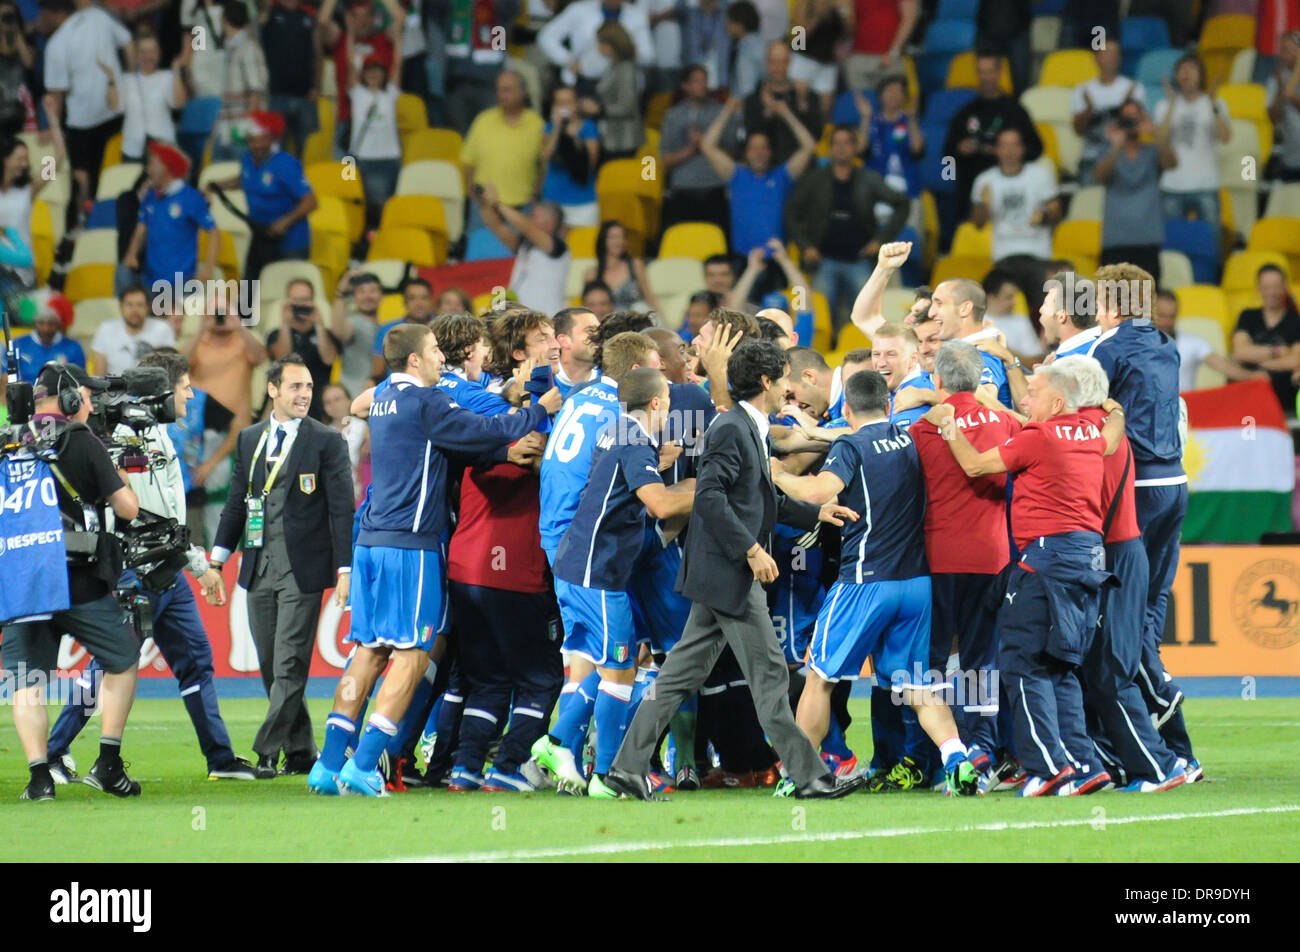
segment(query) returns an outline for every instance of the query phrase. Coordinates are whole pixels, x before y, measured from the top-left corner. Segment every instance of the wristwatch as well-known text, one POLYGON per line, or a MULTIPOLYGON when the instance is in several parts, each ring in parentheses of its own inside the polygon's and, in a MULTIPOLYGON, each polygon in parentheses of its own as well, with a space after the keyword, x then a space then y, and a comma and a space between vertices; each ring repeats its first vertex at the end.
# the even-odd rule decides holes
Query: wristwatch
POLYGON ((1023 369, 1023 365, 1021 361, 1018 357, 1013 356, 1013 359, 1011 363, 1006 366, 1010 368, 1023 369))

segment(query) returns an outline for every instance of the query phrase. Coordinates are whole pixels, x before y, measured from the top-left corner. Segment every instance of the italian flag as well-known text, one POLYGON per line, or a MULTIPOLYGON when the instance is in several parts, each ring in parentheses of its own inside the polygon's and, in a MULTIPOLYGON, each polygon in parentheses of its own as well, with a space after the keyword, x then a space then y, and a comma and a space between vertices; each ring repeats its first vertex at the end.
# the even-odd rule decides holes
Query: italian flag
POLYGON ((1189 480, 1190 501, 1182 533, 1183 542, 1258 542, 1262 533, 1291 531, 1291 498, 1295 483, 1295 451, 1283 411, 1268 380, 1257 380, 1182 394, 1187 406, 1189 431, 1183 461, 1189 480))

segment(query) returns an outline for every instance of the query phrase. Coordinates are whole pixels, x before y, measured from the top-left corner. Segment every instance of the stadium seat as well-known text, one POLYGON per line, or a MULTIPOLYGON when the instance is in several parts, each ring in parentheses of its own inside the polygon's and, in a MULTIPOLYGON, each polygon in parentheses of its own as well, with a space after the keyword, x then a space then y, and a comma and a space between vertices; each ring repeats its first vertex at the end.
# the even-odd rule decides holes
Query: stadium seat
POLYGON ((1080 256, 1099 258, 1101 249, 1101 222, 1097 220, 1069 220, 1058 223, 1053 236, 1053 254, 1057 257, 1076 259, 1080 256))
POLYGON ((116 198, 97 201, 93 204, 86 223, 87 229, 116 229, 117 225, 116 214, 116 198))
POLYGON ((1059 170, 1061 166, 1062 160, 1056 126, 1050 123, 1039 122, 1034 124, 1042 143, 1042 156, 1048 159, 1052 164, 1053 168, 1059 170))
POLYGON ((427 129, 428 125, 427 111, 423 99, 411 93, 400 93, 396 103, 396 116, 399 138, 403 141, 411 134, 417 131, 427 129))
POLYGON ((1285 217, 1300 218, 1300 182, 1295 183, 1275 183, 1269 197, 1265 212, 1266 217, 1285 217))
POLYGON ((937 19, 954 20, 975 20, 980 0, 940 0, 936 17, 937 19))
POLYGON ((1120 22, 1120 36, 1123 59, 1123 71, 1126 75, 1135 76, 1138 61, 1143 54, 1152 50, 1168 49, 1171 45, 1168 27, 1162 18, 1152 16, 1127 17, 1120 22))
POLYGON ((1282 252, 1274 251, 1247 250, 1234 253, 1229 257, 1225 265, 1222 283, 1223 290, 1227 293, 1242 291, 1255 291, 1257 284, 1257 274, 1259 269, 1267 264, 1276 265, 1284 271, 1288 284, 1291 278, 1290 266, 1286 255, 1282 252))
POLYGON ((1104 221, 1105 186, 1085 186, 1078 189, 1071 198, 1066 220, 1073 221, 1104 221))
POLYGON ((1197 284, 1211 284, 1215 281, 1219 258, 1219 240, 1205 221, 1175 219, 1165 221, 1165 249, 1178 251, 1186 255, 1191 263, 1197 284))
POLYGON ((336 111, 335 102, 336 96, 324 92, 327 82, 333 82, 334 66, 332 59, 324 59, 322 63, 322 93, 317 100, 318 125, 319 131, 326 132, 332 139, 336 130, 336 111))
POLYGON ((377 318, 381 325, 398 319, 405 315, 405 305, 404 296, 399 293, 387 293, 381 299, 380 306, 377 313, 377 318))
POLYGON ((712 255, 727 253, 726 236, 717 225, 706 222, 682 222, 669 227, 664 233, 659 250, 660 257, 692 257, 702 262, 712 255))
POLYGON ((332 195, 342 202, 349 221, 348 241, 355 243, 360 240, 365 228, 365 201, 360 172, 355 165, 330 162, 320 162, 305 167, 306 178, 317 195, 332 195))
POLYGON ((413 131, 403 141, 403 164, 423 160, 438 160, 459 163, 463 140, 460 134, 453 129, 437 128, 426 128, 413 131))
MULTIPOLYGON (((240 261, 246 261, 248 247, 251 242, 251 230, 248 223, 233 213, 220 200, 212 200, 209 205, 214 222, 220 231, 232 235, 240 261)), ((246 214, 247 210, 247 200, 241 189, 233 192, 227 192, 226 196, 234 206, 246 214)))
POLYGON ((376 259, 366 261, 364 270, 375 275, 379 280, 383 289, 387 292, 393 292, 399 290, 411 271, 411 267, 408 262, 396 258, 388 259, 376 259))
POLYGON ((951 119, 978 94, 973 90, 962 88, 950 88, 935 91, 927 99, 924 113, 920 118, 921 123, 941 125, 946 128, 951 119))
POLYGON ((435 261, 440 264, 445 263, 447 258, 448 238, 443 204, 437 197, 426 195, 393 195, 385 202, 379 226, 381 230, 399 227, 417 228, 428 233, 433 244, 435 261))
POLYGON ((399 226, 386 228, 381 227, 375 234, 366 257, 379 259, 400 258, 406 260, 419 267, 433 267, 443 262, 438 257, 431 234, 422 228, 399 226))
MULTIPOLYGON (((1210 345, 1212 352, 1225 357, 1227 353, 1226 333, 1222 323, 1211 318, 1196 316, 1185 316, 1180 312, 1177 322, 1177 332, 1179 336, 1186 335, 1200 338, 1210 345)), ((1223 385, 1226 381, 1222 374, 1203 364, 1198 368, 1195 380, 1195 389, 1203 389, 1223 385)))
POLYGON ((332 133, 320 129, 308 134, 304 144, 301 159, 304 166, 314 163, 332 161, 334 145, 332 133))
POLYGON ((416 160, 403 165, 398 177, 395 194, 420 194, 433 195, 442 200, 448 237, 451 243, 458 241, 463 231, 465 195, 462 172, 458 164, 443 160, 416 160))
MULTIPOLYGON (((88 360, 93 361, 90 346, 96 332, 102 324, 115 320, 121 316, 119 303, 114 296, 91 298, 74 303, 74 321, 68 332, 70 336, 82 343, 85 349, 88 360)), ((103 374, 106 368, 96 368, 91 372, 103 374)))
POLYGON ((1072 122, 1071 90, 1061 86, 1048 86, 1038 85, 1029 87, 1021 94, 1020 103, 1034 122, 1072 122))
POLYGON ((918 76, 923 93, 941 88, 947 75, 949 59, 957 53, 972 49, 975 44, 975 26, 972 21, 964 20, 933 20, 926 32, 918 68, 918 76))
POLYGON ((241 178, 241 163, 237 161, 213 162, 201 170, 198 179, 198 186, 200 190, 212 181, 221 181, 241 178))
POLYGON ((349 224, 344 204, 338 197, 331 195, 322 195, 317 197, 317 207, 309 216, 309 225, 313 232, 320 231, 325 231, 345 237, 349 235, 349 224))
POLYGON ((902 320, 911 308, 915 300, 915 294, 913 290, 905 288, 886 288, 882 301, 881 312, 887 321, 897 322, 902 320))
POLYGON ((98 264, 84 264, 69 271, 64 289, 64 293, 73 304, 93 298, 114 298, 115 264, 96 263, 98 264))
POLYGON ((1247 250, 1254 251, 1270 251, 1279 252, 1286 256, 1292 273, 1300 275, 1300 217, 1282 217, 1270 218, 1266 217, 1257 221, 1250 232, 1247 250))
POLYGON ((1047 54, 1037 81, 1040 86, 1060 86, 1072 89, 1082 83, 1099 76, 1099 69, 1091 50, 1066 49, 1047 54))
POLYGON ((309 259, 320 271, 323 282, 330 287, 335 287, 339 278, 347 270, 350 259, 351 244, 345 235, 321 230, 312 233, 309 259))
MULTIPOLYGON (((1228 308, 1226 296, 1222 289, 1214 285, 1194 284, 1171 289, 1178 300, 1180 321, 1182 316, 1192 316, 1208 318, 1217 321, 1221 327, 1228 327, 1228 308)), ((1235 314, 1231 318, 1235 324, 1235 314)))
POLYGON ((1179 251, 1160 250, 1159 259, 1161 275, 1160 283, 1163 288, 1171 289, 1195 284, 1195 278, 1190 259, 1179 251))
POLYGON ((644 236, 656 234, 658 230, 659 209, 662 202, 662 184, 658 175, 646 176, 641 162, 636 159, 622 159, 609 161, 602 165, 598 174, 595 188, 601 207, 601 221, 613 218, 619 220, 631 231, 638 231, 644 236), (642 223, 638 228, 635 213, 627 211, 626 197, 635 198, 641 206, 640 219, 642 223), (631 220, 623 220, 622 216, 626 216, 631 220))
POLYGON ((177 145, 187 154, 196 165, 200 165, 207 141, 215 124, 221 108, 222 101, 219 97, 203 97, 192 99, 186 103, 176 128, 177 145))
MULTIPOLYGON (((1261 168, 1271 155, 1274 133, 1273 123, 1269 117, 1264 86, 1248 83, 1244 84, 1225 84, 1218 89, 1218 96, 1225 102, 1234 125, 1239 121, 1245 121, 1254 125, 1258 138, 1257 150, 1250 152, 1243 150, 1243 154, 1256 154, 1261 168)), ((1223 148, 1233 147, 1231 139, 1223 148)))
POLYGON ((328 300, 332 298, 334 287, 326 285, 318 268, 309 261, 295 260, 285 260, 264 265, 259 278, 261 293, 264 299, 282 299, 289 281, 293 279, 305 279, 311 283, 316 297, 328 300))
POLYGON ((671 91, 657 93, 652 96, 647 104, 645 112, 644 123, 647 129, 660 129, 667 110, 672 106, 675 94, 671 91))
POLYGON ((565 239, 574 258, 595 258, 595 245, 599 230, 598 226, 579 226, 570 229, 565 239))
POLYGON ((963 222, 958 227, 954 235, 950 251, 950 255, 964 257, 992 258, 992 230, 991 225, 987 224, 981 229, 976 228, 972 222, 963 222))
POLYGON ((69 267, 74 268, 83 264, 114 264, 118 263, 117 244, 118 236, 115 228, 85 229, 78 237, 74 245, 69 267))
POLYGON ((484 260, 490 260, 515 257, 514 255, 488 227, 481 227, 471 231, 468 235, 464 261, 468 262, 484 260))
POLYGON ((579 301, 585 282, 585 276, 588 271, 596 266, 596 259, 592 256, 579 256, 575 255, 571 260, 569 271, 566 276, 565 295, 568 300, 579 301))
POLYGON ((993 262, 990 257, 982 257, 949 255, 940 258, 936 261, 930 277, 930 286, 934 287, 946 280, 960 277, 981 281, 992 270, 993 262))
MULTIPOLYGON (((1180 49, 1161 49, 1148 51, 1141 56, 1137 66, 1135 78, 1140 82, 1149 87, 1153 85, 1160 89, 1163 79, 1171 79, 1174 65, 1185 52, 1180 49)), ((1153 108, 1153 104, 1148 102, 1148 109, 1153 108)))
MULTIPOLYGON (((237 248, 231 233, 217 229, 220 236, 217 263, 222 272, 225 279, 232 280, 238 280, 241 275, 241 264, 237 248)), ((206 260, 211 233, 207 231, 200 231, 198 242, 198 259, 201 263, 206 260)))
POLYGON ((1032 61, 1031 76, 1036 76, 1040 73, 1043 59, 1058 48, 1061 29, 1061 17, 1052 15, 1046 15, 1040 12, 1032 19, 1030 27, 1030 44, 1032 61))
POLYGON ((102 171, 107 168, 122 162, 122 135, 120 132, 113 135, 109 140, 105 147, 101 162, 100 170, 102 171))
POLYGON ((1205 65, 1206 88, 1213 89, 1224 81, 1231 69, 1237 51, 1255 46, 1256 18, 1248 14, 1219 14, 1208 18, 1202 29, 1197 51, 1205 65))
MULTIPOLYGON (((958 53, 950 60, 945 85, 947 89, 969 88, 974 90, 978 85, 975 63, 977 53, 969 50, 958 53)), ((999 86, 1005 94, 1012 95, 1014 89, 1008 60, 1004 57, 999 57, 1001 64, 999 86)))
POLYGON ((47 282, 53 269, 56 241, 52 209, 44 202, 37 198, 33 205, 29 221, 32 238, 32 251, 37 286, 43 285, 47 282))
POLYGON ((1241 49, 1234 55, 1227 82, 1232 83, 1251 83, 1254 73, 1257 54, 1255 48, 1241 49))
POLYGON ((104 170, 99 177, 96 200, 115 198, 133 186, 143 170, 142 163, 120 163, 104 170))
POLYGON ((646 268, 650 287, 656 296, 673 295, 684 293, 688 295, 705 288, 703 264, 697 258, 683 257, 660 257, 647 263, 646 268))
MULTIPOLYGON (((870 349, 871 341, 861 329, 852 323, 847 323, 840 331, 839 337, 836 343, 836 351, 840 356, 838 363, 842 362, 842 355, 855 349, 863 348, 870 349)), ((837 364, 831 364, 832 368, 837 364)))

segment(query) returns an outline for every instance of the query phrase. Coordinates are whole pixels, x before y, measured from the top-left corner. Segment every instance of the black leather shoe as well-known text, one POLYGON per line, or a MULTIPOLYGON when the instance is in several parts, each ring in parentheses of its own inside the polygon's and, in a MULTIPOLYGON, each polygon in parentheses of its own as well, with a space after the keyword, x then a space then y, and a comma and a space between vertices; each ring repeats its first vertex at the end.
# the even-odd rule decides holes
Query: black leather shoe
POLYGON ((305 775, 309 774, 317 759, 315 754, 299 754, 286 755, 283 767, 280 771, 280 775, 305 775))
POLYGON ((833 799, 843 797, 864 787, 866 782, 865 774, 857 774, 847 777, 837 777, 827 774, 800 788, 796 789, 794 796, 798 799, 833 799))
POLYGON ((648 802, 666 802, 668 798, 656 794, 652 791, 648 778, 612 768, 605 776, 605 782, 608 787, 626 797, 648 802))
POLYGON ((256 765, 254 769, 256 779, 274 779, 278 774, 277 764, 278 758, 278 754, 276 755, 259 755, 256 765))

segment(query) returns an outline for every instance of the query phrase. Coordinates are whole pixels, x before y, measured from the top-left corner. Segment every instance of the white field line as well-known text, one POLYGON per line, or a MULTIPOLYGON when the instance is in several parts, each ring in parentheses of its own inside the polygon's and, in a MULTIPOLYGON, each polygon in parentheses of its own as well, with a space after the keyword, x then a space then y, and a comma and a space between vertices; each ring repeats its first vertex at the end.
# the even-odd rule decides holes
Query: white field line
POLYGON ((1300 803, 1270 807, 1242 808, 1213 811, 1097 818, 1093 817, 1044 821, 997 822, 965 825, 918 827, 814 833, 796 833, 768 836, 606 843, 533 849, 505 850, 452 854, 440 854, 394 859, 387 862, 415 862, 450 863, 523 861, 705 848, 763 847, 786 844, 845 841, 925 835, 1066 828, 1099 825, 1110 826, 1269 814, 1300 812, 1300 803))

